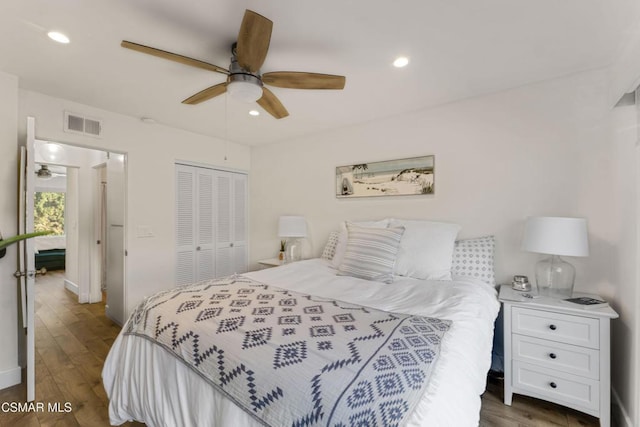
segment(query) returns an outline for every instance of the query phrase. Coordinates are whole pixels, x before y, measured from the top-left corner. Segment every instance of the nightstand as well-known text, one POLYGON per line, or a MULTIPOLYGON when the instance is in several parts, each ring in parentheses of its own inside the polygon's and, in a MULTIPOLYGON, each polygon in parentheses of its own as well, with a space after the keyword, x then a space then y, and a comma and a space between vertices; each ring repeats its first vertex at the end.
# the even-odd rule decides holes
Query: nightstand
MULTIPOLYGON (((508 284, 500 287, 499 298, 504 308, 504 403, 510 407, 514 393, 550 401, 600 418, 600 424, 604 427, 610 426, 611 411, 610 401, 610 320, 619 316, 611 307, 588 309, 572 306, 557 299, 542 297, 531 300, 521 297, 522 293, 515 291, 508 284)), ((597 296, 577 293, 573 296, 597 296)))
POLYGON ((260 265, 260 269, 262 269, 274 267, 279 266, 284 264, 284 261, 282 261, 277 258, 273 258, 269 259, 259 260, 258 263, 260 265))

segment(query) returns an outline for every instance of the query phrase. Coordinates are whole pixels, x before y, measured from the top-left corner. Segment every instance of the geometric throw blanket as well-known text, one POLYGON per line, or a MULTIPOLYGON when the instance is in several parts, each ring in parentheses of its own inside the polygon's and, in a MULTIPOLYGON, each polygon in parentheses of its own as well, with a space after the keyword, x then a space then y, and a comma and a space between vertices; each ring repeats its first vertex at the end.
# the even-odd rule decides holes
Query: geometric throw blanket
POLYGON ((430 373, 439 353, 440 341, 450 326, 451 321, 387 312, 371 308, 295 292, 259 283, 245 277, 235 275, 226 278, 202 282, 165 291, 147 299, 137 307, 125 327, 126 334, 141 336, 166 349, 261 423, 271 426, 396 426, 402 424, 411 413, 429 382, 430 373))

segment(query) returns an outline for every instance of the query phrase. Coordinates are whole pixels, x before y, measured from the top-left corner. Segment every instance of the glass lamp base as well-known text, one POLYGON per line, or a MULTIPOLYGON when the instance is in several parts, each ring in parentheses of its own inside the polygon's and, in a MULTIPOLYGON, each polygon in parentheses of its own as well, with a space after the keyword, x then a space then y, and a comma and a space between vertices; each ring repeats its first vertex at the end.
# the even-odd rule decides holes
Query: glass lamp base
POLYGON ((299 261, 301 258, 301 245, 299 239, 294 238, 292 239, 288 239, 286 247, 285 262, 290 262, 299 261))
POLYGON ((575 268, 569 263, 563 260, 558 255, 553 255, 536 263, 536 281, 538 288, 538 292, 540 295, 558 298, 567 298, 572 297, 575 277, 575 268))

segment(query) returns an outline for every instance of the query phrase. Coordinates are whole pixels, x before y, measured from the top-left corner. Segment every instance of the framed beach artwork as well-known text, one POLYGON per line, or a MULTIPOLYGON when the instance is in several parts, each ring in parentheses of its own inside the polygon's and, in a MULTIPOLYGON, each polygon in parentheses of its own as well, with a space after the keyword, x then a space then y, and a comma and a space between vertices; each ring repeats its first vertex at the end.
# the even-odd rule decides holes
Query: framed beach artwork
POLYGON ((385 196, 434 194, 434 155, 420 157, 365 163, 336 167, 336 197, 345 198, 385 196))

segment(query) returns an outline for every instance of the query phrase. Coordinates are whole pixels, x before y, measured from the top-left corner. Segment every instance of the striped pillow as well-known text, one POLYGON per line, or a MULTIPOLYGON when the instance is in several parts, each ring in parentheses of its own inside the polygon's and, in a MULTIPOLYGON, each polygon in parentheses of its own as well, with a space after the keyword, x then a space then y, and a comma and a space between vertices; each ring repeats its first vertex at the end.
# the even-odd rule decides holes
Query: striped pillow
POLYGON ((389 283, 393 283, 393 271, 400 242, 405 229, 404 227, 382 228, 376 228, 360 227, 347 222, 348 236, 346 250, 342 261, 338 269, 338 275, 346 275, 364 279, 389 283))

